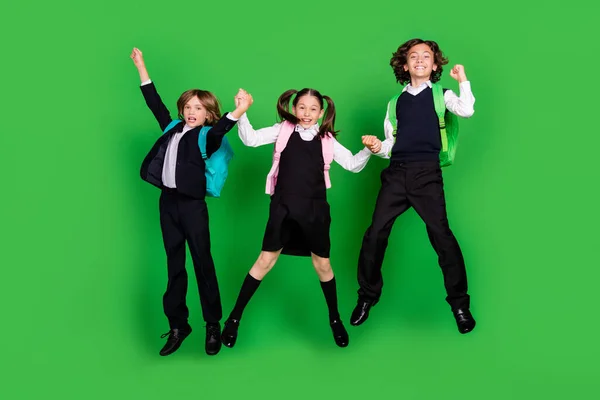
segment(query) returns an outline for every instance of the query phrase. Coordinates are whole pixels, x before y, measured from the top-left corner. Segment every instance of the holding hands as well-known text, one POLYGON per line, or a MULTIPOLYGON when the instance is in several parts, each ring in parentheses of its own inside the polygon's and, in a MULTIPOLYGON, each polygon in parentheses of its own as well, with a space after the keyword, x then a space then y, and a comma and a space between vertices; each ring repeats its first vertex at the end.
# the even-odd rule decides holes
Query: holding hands
POLYGON ((236 108, 232 114, 237 120, 249 109, 253 102, 253 96, 243 89, 240 88, 238 92, 234 97, 236 108))
POLYGON ((364 135, 366 136, 362 136, 362 142, 371 152, 375 154, 381 151, 382 143, 376 136, 372 135, 364 135))

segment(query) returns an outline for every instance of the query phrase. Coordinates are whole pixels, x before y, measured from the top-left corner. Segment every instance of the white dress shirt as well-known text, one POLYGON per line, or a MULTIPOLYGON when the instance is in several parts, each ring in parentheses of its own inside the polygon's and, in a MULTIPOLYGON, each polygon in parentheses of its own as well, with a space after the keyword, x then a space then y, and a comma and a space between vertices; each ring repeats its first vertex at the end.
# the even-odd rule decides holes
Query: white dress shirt
MULTIPOLYGON (((247 146, 256 147, 276 142, 282 123, 278 123, 270 127, 254 130, 246 114, 243 114, 238 121, 238 134, 243 143, 247 146)), ((357 173, 361 171, 366 165, 372 152, 365 147, 354 155, 334 138, 334 160, 346 170, 357 173)), ((313 140, 319 131, 319 123, 305 129, 301 125, 297 124, 295 129, 303 140, 308 141, 313 140)))
MULTIPOLYGON (((447 109, 454 114, 460 117, 469 118, 474 114, 474 105, 475 99, 471 90, 470 82, 466 81, 459 84, 460 95, 458 96, 451 90, 447 90, 444 94, 444 101, 447 109)), ((385 158, 389 158, 394 144, 393 127, 389 119, 389 114, 387 111, 384 122, 385 139, 382 143, 381 150, 376 155, 385 158)), ((428 87, 432 87, 431 80, 423 83, 418 87, 412 87, 409 83, 403 90, 403 92, 407 91, 410 95, 416 96, 428 87)))
POLYGON ((193 129, 186 124, 183 128, 182 132, 178 132, 172 135, 171 139, 169 141, 165 156, 162 173, 162 181, 164 186, 171 188, 176 188, 176 168, 178 149, 179 143, 184 134, 193 129))

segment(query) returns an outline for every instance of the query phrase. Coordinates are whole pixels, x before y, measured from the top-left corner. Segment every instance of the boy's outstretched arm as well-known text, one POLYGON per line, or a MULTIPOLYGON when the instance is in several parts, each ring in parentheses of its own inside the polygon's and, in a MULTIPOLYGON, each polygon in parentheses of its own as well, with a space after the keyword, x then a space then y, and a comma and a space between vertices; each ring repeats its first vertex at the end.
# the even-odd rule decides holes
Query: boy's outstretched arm
POLYGON ((452 90, 447 90, 444 95, 445 104, 447 109, 454 114, 461 117, 468 118, 474 114, 474 105, 475 99, 471 90, 470 82, 467 78, 465 70, 463 65, 457 64, 452 69, 449 75, 459 83, 459 97, 452 90))
POLYGON ((207 153, 208 157, 218 150, 221 145, 224 135, 231 130, 240 117, 249 109, 253 102, 252 96, 243 89, 239 89, 238 93, 235 95, 234 99, 236 106, 235 110, 222 117, 207 134, 207 153))
POLYGON ((240 88, 238 92, 234 98, 236 108, 231 114, 236 120, 240 118, 250 107, 253 103, 253 99, 252 95, 247 92, 243 89, 240 88))
POLYGON ((150 80, 143 58, 142 52, 138 48, 134 48, 130 56, 139 72, 141 83, 143 83, 150 80))
POLYGON ((162 101, 154 85, 151 81, 144 61, 142 52, 138 48, 134 48, 130 56, 138 70, 142 86, 141 87, 142 92, 147 105, 151 110, 161 129, 164 130, 172 120, 169 111, 162 101))

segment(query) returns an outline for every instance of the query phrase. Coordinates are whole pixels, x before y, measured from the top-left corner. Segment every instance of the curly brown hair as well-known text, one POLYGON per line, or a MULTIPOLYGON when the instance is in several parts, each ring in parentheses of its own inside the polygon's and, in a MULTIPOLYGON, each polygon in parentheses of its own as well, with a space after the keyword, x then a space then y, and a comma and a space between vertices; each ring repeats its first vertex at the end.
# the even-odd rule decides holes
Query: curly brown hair
POLYGON ((420 44, 425 44, 430 47, 434 55, 434 62, 437 66, 437 70, 432 72, 430 79, 432 83, 439 82, 443 70, 442 66, 447 64, 448 60, 440 49, 438 44, 434 41, 416 38, 407 41, 398 48, 396 52, 394 52, 390 61, 390 65, 394 72, 397 82, 404 84, 410 82, 410 72, 403 70, 408 61, 407 58, 409 50, 414 46, 420 44))

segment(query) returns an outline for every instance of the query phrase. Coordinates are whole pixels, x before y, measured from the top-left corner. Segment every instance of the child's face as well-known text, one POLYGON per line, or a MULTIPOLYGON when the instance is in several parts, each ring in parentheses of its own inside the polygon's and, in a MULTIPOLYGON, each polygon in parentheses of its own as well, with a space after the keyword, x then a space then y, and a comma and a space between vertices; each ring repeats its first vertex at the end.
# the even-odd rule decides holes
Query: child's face
POLYGON ((315 96, 306 95, 299 98, 296 105, 292 107, 293 114, 299 119, 299 124, 304 128, 308 128, 316 124, 320 118, 322 118, 325 110, 321 108, 319 101, 315 96))
POLYGON ((202 126, 206 121, 207 113, 206 109, 200 101, 197 96, 196 95, 185 104, 183 111, 183 114, 185 122, 189 127, 193 128, 198 126, 202 126))
POLYGON ((437 66, 434 61, 435 61, 433 52, 427 44, 421 43, 410 48, 407 55, 407 64, 404 65, 404 70, 409 72, 411 78, 417 78, 430 79, 432 72, 437 70, 437 66))

